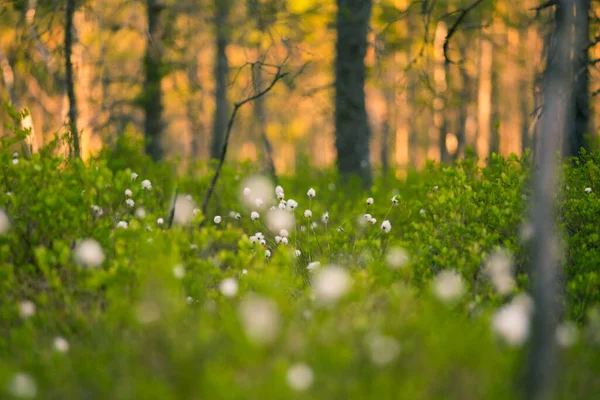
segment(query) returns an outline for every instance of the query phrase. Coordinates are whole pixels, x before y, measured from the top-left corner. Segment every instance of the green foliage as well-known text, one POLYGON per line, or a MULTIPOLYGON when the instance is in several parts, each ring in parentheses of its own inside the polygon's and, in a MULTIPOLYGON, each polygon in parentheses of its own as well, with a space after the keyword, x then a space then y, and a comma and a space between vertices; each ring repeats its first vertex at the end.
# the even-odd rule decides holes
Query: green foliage
MULTIPOLYGON (((194 165, 176 179, 173 164, 155 165, 140 153, 140 144, 124 137, 114 150, 106 150, 86 163, 54 156, 49 152, 16 158, 6 145, 0 152, 0 206, 10 218, 11 228, 0 240, 0 398, 15 395, 15 374, 22 372, 34 379, 38 398, 151 399, 214 398, 410 398, 503 399, 515 397, 524 354, 523 348, 509 346, 489 328, 496 309, 527 288, 527 247, 520 234, 528 208, 529 158, 494 156, 483 169, 474 157, 449 167, 431 163, 424 171, 410 172, 403 182, 390 176, 379 179, 368 195, 359 186, 342 188, 335 173, 306 169, 281 180, 286 199, 297 199, 296 230, 290 230, 289 245, 276 245, 277 232, 268 232, 264 218, 271 204, 267 197, 256 222, 242 203, 245 180, 256 171, 250 163, 225 168, 207 215, 189 214, 189 223, 166 228, 175 185, 184 200, 187 194, 200 203, 210 178, 210 166, 194 165), (512 253, 517 284, 507 295, 496 292, 483 272, 486 257, 498 247, 512 253), (351 282, 349 291, 334 302, 322 302, 314 286, 315 277, 330 264, 340 265, 351 282), (453 302, 443 302, 430 285, 442 270, 458 271, 467 290, 453 302), (95 269, 76 262, 81 240, 91 238, 100 244, 105 257, 95 269), (290 368, 298 362, 310 366, 315 382, 305 391, 294 390, 288 383, 290 368), (258 303, 264 312, 251 315, 252 322, 278 318, 255 338, 243 314, 258 303), (408 264, 392 269, 386 256, 401 247, 409 254, 408 264), (24 300, 34 302, 37 311, 28 317, 20 309, 24 300), (260 231, 266 236, 266 248, 249 240, 260 231), (237 290, 229 291, 222 284, 228 277, 238 282, 237 290), (56 336, 67 339, 68 352, 55 343, 56 336), (392 222, 389 234, 380 230, 383 219, 392 222), (323 265, 309 272, 306 265, 316 260, 323 265), (365 212, 378 220, 375 224, 365 223, 365 212), (152 190, 143 189, 142 180, 150 179, 152 190), (136 206, 127 206, 127 188, 136 206), (306 196, 310 187, 317 190, 313 200, 306 196), (312 218, 303 217, 304 209, 312 210, 312 218), (120 220, 129 223, 126 229, 117 227, 120 220), (231 211, 241 213, 241 220, 229 215, 231 211), (216 215, 223 217, 217 225, 212 222, 216 215), (320 218, 328 211, 327 224, 320 218)), ((584 154, 574 164, 565 166, 560 215, 565 244, 564 275, 566 284, 565 319, 579 322, 580 340, 561 352, 563 367, 556 388, 557 398, 591 398, 598 390, 600 328, 598 266, 600 259, 598 247, 600 153, 584 154)))

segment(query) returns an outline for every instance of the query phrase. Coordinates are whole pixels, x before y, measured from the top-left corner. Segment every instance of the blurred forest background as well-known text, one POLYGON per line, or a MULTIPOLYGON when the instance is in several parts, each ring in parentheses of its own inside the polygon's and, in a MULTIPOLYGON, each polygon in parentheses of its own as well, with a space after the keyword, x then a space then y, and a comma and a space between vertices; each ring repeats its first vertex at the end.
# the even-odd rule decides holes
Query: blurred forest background
MULTIPOLYGON (((155 159, 179 157, 184 161, 218 158, 233 105, 270 85, 276 77, 282 77, 267 94, 240 108, 231 137, 228 157, 272 162, 278 173, 293 173, 297 164, 306 161, 316 166, 332 166, 336 159, 336 43, 345 28, 339 24, 345 11, 360 13, 345 17, 357 24, 366 16, 365 81, 364 90, 368 124, 366 131, 371 165, 397 169, 399 175, 407 168, 423 166, 427 159, 449 162, 464 155, 469 146, 483 159, 493 152, 519 154, 536 143, 536 124, 543 109, 542 78, 552 41, 551 34, 557 8, 552 1, 468 0, 322 0, 0 0, 0 100, 31 111, 23 125, 33 130, 30 146, 35 150, 54 139, 55 134, 77 130, 83 159, 107 146, 114 146, 121 135, 159 138, 145 148, 155 159)), ((580 57, 575 57, 576 136, 597 131, 593 116, 600 105, 596 65, 600 58, 597 35, 600 7, 595 1, 582 0, 575 31, 583 37, 580 57)), ((355 25, 346 56, 361 61, 360 50, 353 55, 353 45, 361 46, 360 31, 355 25)))

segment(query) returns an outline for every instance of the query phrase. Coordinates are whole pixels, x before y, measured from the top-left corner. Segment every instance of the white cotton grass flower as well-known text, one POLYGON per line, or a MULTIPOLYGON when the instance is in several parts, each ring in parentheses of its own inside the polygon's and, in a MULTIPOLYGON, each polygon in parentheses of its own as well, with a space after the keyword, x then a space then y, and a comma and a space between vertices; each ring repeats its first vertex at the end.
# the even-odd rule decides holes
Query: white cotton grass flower
POLYGON ((131 190, 130 189, 126 189, 124 193, 125 193, 125 196, 130 197, 132 197, 133 194, 131 190))
POLYGON ((244 332, 250 341, 262 345, 271 343, 277 338, 280 328, 280 319, 278 307, 273 301, 265 297, 255 295, 251 295, 244 298, 240 303, 238 312, 244 332))
POLYGON ((304 211, 304 217, 309 219, 312 218, 312 211, 308 209, 304 211))
MULTIPOLYGON (((266 246, 266 240, 264 239, 260 239, 259 242, 259 244, 263 246, 263 247, 266 246)), ((268 251, 267 257, 270 257, 271 253, 272 252, 268 251)))
POLYGON ((279 203, 278 206, 279 209, 281 210, 285 210, 287 207, 287 203, 286 201, 282 199, 279 203))
POLYGON ((287 229, 281 229, 279 233, 280 236, 284 237, 288 237, 289 235, 289 233, 287 229))
POLYGON ((579 332, 576 324, 572 322, 563 322, 557 326, 556 331, 556 341, 559 346, 566 348, 573 346, 577 341, 579 337, 579 332))
POLYGON ((484 270, 485 274, 491 282, 495 290, 502 295, 506 295, 510 293, 515 286, 515 281, 513 277, 513 262, 512 255, 506 250, 500 249, 492 252, 486 260, 484 270))
POLYGON ((420 215, 425 215, 426 212, 425 209, 420 209, 419 212, 420 215))
POLYGON ((237 220, 240 220, 241 218, 241 214, 237 212, 235 212, 233 218, 237 220))
POLYGON ((11 224, 10 220, 8 216, 4 210, 0 208, 0 235, 6 235, 10 229, 11 228, 11 224))
POLYGON ((243 269, 241 273, 243 275, 247 275, 248 272, 247 269, 243 269))
POLYGON ((321 218, 321 219, 323 223, 327 223, 329 220, 329 212, 327 212, 329 211, 325 212, 321 218))
POLYGON ((312 283, 314 293, 318 301, 324 304, 333 304, 346 294, 352 285, 352 281, 347 271, 340 266, 335 265, 331 265, 318 270, 312 283))
POLYGON ((20 159, 16 158, 12 160, 12 164, 15 165, 19 164, 19 160, 20 159))
POLYGON ((198 208, 194 208, 193 211, 193 215, 194 217, 198 216, 201 212, 202 211, 198 208))
POLYGON ((266 224, 268 229, 275 234, 277 234, 283 229, 290 231, 295 227, 295 217, 293 213, 290 213, 280 209, 277 209, 272 211, 268 211, 266 215, 266 224))
POLYGON ((496 311, 492 318, 491 324, 493 331, 497 334, 508 344, 512 346, 521 346, 528 339, 530 332, 530 317, 533 310, 533 301, 526 295, 520 295, 496 311))
POLYGON ((68 342, 65 338, 61 337, 55 337, 53 341, 53 347, 57 352, 64 353, 68 352, 70 347, 68 342))
POLYGON ((398 269, 404 267, 409 261, 409 256, 408 252, 404 249, 400 247, 390 247, 387 251, 385 257, 385 261, 388 267, 392 269, 398 269))
POLYGON ((365 343, 369 353, 369 357, 374 365, 381 366, 389 364, 397 358, 400 352, 400 345, 397 339, 375 332, 371 332, 365 336, 365 343))
POLYGON ((133 199, 129 198, 125 200, 125 202, 128 207, 133 208, 135 205, 135 203, 133 199))
POLYGON ((238 281, 234 278, 226 278, 220 282, 219 287, 220 292, 226 297, 233 297, 237 295, 238 291, 238 281))
POLYGON ((315 189, 311 188, 310 188, 307 193, 307 196, 312 199, 313 198, 316 196, 316 192, 315 189))
POLYGON ((373 218, 372 215, 367 213, 368 214, 364 214, 363 219, 364 217, 364 220, 368 222, 369 221, 373 218))
POLYGON ((131 174, 131 180, 134 181, 138 178, 138 174, 134 172, 132 173, 131 174))
POLYGON ((36 304, 29 300, 24 300, 19 303, 19 313, 21 318, 23 319, 27 319, 33 316, 36 312, 36 304))
POLYGON ((249 237, 249 241, 253 244, 258 243, 260 239, 254 235, 253 235, 249 237))
POLYGON ((140 219, 144 219, 146 216, 146 212, 144 208, 142 207, 138 207, 135 212, 136 217, 140 219))
POLYGON ((313 261, 315 262, 311 262, 306 266, 307 270, 312 272, 313 271, 318 270, 316 269, 320 268, 321 264, 319 261, 313 261))
POLYGON ((175 278, 179 279, 183 279, 183 278, 185 275, 185 268, 181 265, 177 265, 173 267, 173 274, 175 278))
POLYGON ((272 254, 272 252, 271 251, 267 249, 265 252, 266 259, 267 258, 271 258, 272 254))
POLYGON ((222 220, 222 217, 218 215, 214 217, 213 222, 216 224, 220 224, 222 220))
POLYGON ((376 218, 372 218, 368 221, 373 225, 375 225, 377 223, 377 219, 376 218))
POLYGON ((394 205, 398 205, 399 204, 398 195, 393 195, 393 197, 391 199, 392 204, 394 205))
POLYGON ((583 190, 586 191, 584 192, 588 194, 592 192, 592 188, 591 187, 587 187, 583 190))
POLYGON ((260 217, 259 213, 255 211, 252 211, 250 215, 251 219, 254 220, 254 221, 259 219, 260 217))
POLYGON ((152 185, 150 180, 146 179, 141 182, 141 187, 146 190, 148 190, 148 191, 152 189, 152 185))
POLYGON ((281 244, 286 245, 290 242, 289 241, 287 237, 282 237, 281 240, 281 244))
POLYGON ((32 399, 36 397, 38 392, 37 385, 35 381, 30 375, 25 373, 20 372, 13 375, 7 387, 8 392, 13 396, 17 398, 26 399, 32 399))
POLYGON ((14 152, 13 154, 13 158, 18 158, 19 157, 19 153, 18 152, 14 152))
POLYGON ((282 237, 278 235, 276 235, 274 239, 275 239, 275 243, 278 244, 280 244, 282 240, 282 237))
POLYGON ((125 221, 119 221, 117 224, 117 228, 127 229, 128 227, 128 223, 125 221))
POLYGON ((290 388, 296 391, 304 391, 308 389, 312 386, 314 379, 314 375, 312 370, 307 364, 303 363, 296 363, 289 367, 286 375, 287 379, 287 383, 290 388))
POLYGON ((158 320, 161 316, 161 310, 159 304, 152 300, 148 299, 139 303, 136 307, 136 314, 135 316, 138 321, 143 324, 150 324, 158 320))
POLYGON ((162 226, 164 223, 164 219, 159 217, 158 219, 157 217, 157 222, 156 220, 157 225, 162 226))
POLYGON ((273 185, 269 179, 260 175, 253 175, 244 180, 241 185, 242 189, 241 194, 240 201, 249 209, 260 207, 265 203, 270 204, 273 197, 273 185), (259 207, 256 203, 261 204, 259 207))
POLYGON ((87 268, 94 268, 98 267, 103 263, 105 259, 105 255, 103 250, 100 244, 96 240, 92 239, 84 239, 78 243, 75 247, 74 252, 74 258, 76 263, 81 266, 87 268))
POLYGON ((300 250, 296 249, 295 251, 294 249, 294 256, 297 258, 299 258, 301 255, 302 254, 300 250))
POLYGON ((437 274, 437 275, 432 282, 432 288, 435 295, 444 302, 451 303, 460 299, 463 294, 465 287, 464 282, 461 276, 458 272, 450 270, 444 270, 437 274))
POLYGON ((298 207, 298 203, 294 200, 293 199, 289 199, 287 202, 287 208, 290 210, 294 210, 298 207))
POLYGON ((374 203, 374 199, 372 197, 368 197, 370 198, 367 198, 366 202, 367 206, 369 206, 373 204, 374 203))
POLYGON ((391 230, 391 224, 389 220, 385 220, 382 222, 381 229, 382 231, 386 233, 389 233, 391 230))
POLYGON ((438 187, 437 185, 432 188, 433 191, 437 191, 439 189, 439 185, 438 187))
POLYGON ((178 195, 175 201, 174 207, 173 222, 177 225, 185 225, 191 222, 194 216, 194 209, 196 209, 196 204, 191 197, 184 195, 178 195))
POLYGON ((103 209, 100 206, 96 205, 92 205, 91 210, 92 208, 92 213, 98 218, 102 216, 104 212, 103 213, 103 209))

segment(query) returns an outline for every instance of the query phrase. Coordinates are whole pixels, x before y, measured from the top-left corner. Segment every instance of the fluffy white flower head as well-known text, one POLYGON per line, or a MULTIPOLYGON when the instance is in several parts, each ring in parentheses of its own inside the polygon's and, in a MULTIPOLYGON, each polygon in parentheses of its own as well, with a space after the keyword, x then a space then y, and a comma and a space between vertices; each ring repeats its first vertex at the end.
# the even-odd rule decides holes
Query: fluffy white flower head
POLYGON ((339 266, 333 265, 319 270, 316 275, 313 281, 313 290, 316 297, 319 301, 325 304, 329 304, 334 303, 345 294, 350 288, 352 283, 349 275, 345 269, 339 266))
POLYGON ((150 190, 152 189, 152 185, 150 181, 151 180, 145 179, 147 180, 143 180, 141 183, 142 188, 146 190, 150 190))
POLYGON ((221 223, 222 219, 221 216, 217 215, 218 216, 215 216, 213 220, 215 224, 217 224, 221 223))
POLYGON ((134 172, 131 175, 131 180, 134 181, 138 178, 138 174, 134 172))
POLYGON ((250 195, 252 192, 250 188, 249 187, 245 187, 243 190, 243 195, 246 196, 250 196, 250 195))
POLYGON ((312 211, 308 209, 304 211, 304 217, 307 218, 312 218, 312 211))
POLYGON ((178 279, 182 279, 185 275, 185 268, 181 265, 177 265, 173 267, 173 275, 178 279))
POLYGON ((287 374, 287 380, 288 386, 292 389, 296 391, 304 391, 308 389, 312 386, 314 379, 314 375, 312 369, 307 365, 303 363, 298 363, 293 365, 288 369, 287 374))
POLYGON ((126 189, 124 193, 125 193, 125 196, 130 197, 131 197, 133 193, 132 192, 130 189, 126 189))
POLYGON ((85 239, 77 244, 74 250, 74 256, 76 263, 83 267, 94 268, 99 266, 103 263, 105 259, 105 255, 102 248, 99 243, 95 240, 91 239, 85 239))
POLYGON ((196 205, 191 196, 183 195, 179 195, 175 201, 174 208, 173 223, 180 225, 185 225, 191 222, 194 216, 194 210, 196 209, 196 205))
POLYGON ((29 375, 25 373, 16 373, 11 379, 9 383, 7 388, 9 393, 13 396, 17 398, 28 399, 34 399, 37 395, 37 386, 35 380, 29 375))
POLYGON ((289 235, 289 233, 287 229, 281 229, 279 233, 280 236, 284 237, 288 237, 289 235))
POLYGON ((134 207, 135 203, 133 199, 129 198, 125 200, 125 202, 127 206, 131 208, 134 207))
POLYGON ((128 227, 128 223, 125 221, 119 221, 117 224, 117 228, 127 229, 128 227))
POLYGON ((4 235, 7 234, 11 226, 10 220, 7 214, 6 214, 4 210, 0 209, 0 235, 4 235))
POLYGON ((252 341, 259 344, 267 344, 273 342, 276 338, 279 332, 280 326, 280 319, 278 309, 275 303, 271 300, 267 298, 254 295, 241 300, 239 310, 239 314, 242 326, 248 338, 252 341))
POLYGON ((530 320, 531 306, 530 301, 525 300, 525 298, 516 298, 511 302, 497 310, 492 319, 492 329, 507 343, 512 346, 519 346, 523 344, 529 336, 530 330, 530 320))
POLYGON ((222 280, 219 286, 219 289, 222 294, 227 297, 234 297, 238 292, 238 281, 234 278, 227 278, 223 280, 222 280))
POLYGON ((162 226, 164 223, 164 219, 159 217, 156 222, 158 224, 156 225, 162 226))
POLYGON ((55 337, 53 341, 53 346, 55 350, 61 353, 65 353, 68 352, 69 348, 70 347, 68 342, 65 338, 61 337, 55 337))
POLYGON ((366 203, 368 205, 372 205, 374 203, 374 199, 372 197, 368 197, 370 198, 367 198, 366 203))
POLYGON ((276 209, 267 213, 266 218, 267 226, 270 231, 277 234, 283 229, 290 231, 295 227, 295 218, 294 214, 280 209, 276 209))
POLYGON ((250 216, 251 216, 252 221, 253 220, 258 220, 260 216, 258 212, 254 211, 252 211, 250 216))
POLYGON ((588 193, 588 194, 592 192, 592 188, 590 187, 586 187, 584 191, 586 192, 584 193, 588 193))
POLYGON ((294 200, 293 199, 289 199, 287 202, 287 208, 290 210, 294 210, 298 207, 298 203, 294 200))
POLYGON ((315 189, 311 188, 310 188, 307 193, 307 196, 310 198, 314 198, 316 196, 316 192, 315 189))
POLYGON ((432 283, 432 287, 435 294, 439 299, 445 302, 453 302, 457 300, 462 296, 464 289, 464 283, 462 277, 457 272, 449 270, 444 270, 436 276, 432 283))
POLYGON ((382 222, 381 229, 382 231, 386 233, 389 233, 391 230, 391 224, 389 220, 385 220, 382 222))
POLYGON ((24 300, 19 303, 19 311, 21 318, 26 319, 31 317, 35 314, 36 310, 36 306, 35 305, 32 301, 28 300, 24 300))

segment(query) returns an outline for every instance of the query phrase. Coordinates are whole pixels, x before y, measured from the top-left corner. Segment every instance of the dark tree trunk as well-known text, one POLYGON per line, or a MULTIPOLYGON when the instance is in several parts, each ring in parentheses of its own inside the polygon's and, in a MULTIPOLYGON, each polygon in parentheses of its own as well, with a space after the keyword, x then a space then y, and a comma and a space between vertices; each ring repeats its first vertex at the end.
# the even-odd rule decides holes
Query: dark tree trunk
MULTIPOLYGON (((273 148, 266 132, 266 120, 264 102, 264 98, 260 97, 255 100, 253 104, 256 124, 259 135, 265 150, 265 158, 266 167, 274 182, 277 184, 278 180, 273 157, 273 148)), ((258 65, 253 68, 253 74, 254 90, 257 94, 263 87, 263 83, 262 70, 258 65)), ((260 48, 256 49, 260 51, 260 48)))
POLYGON ((573 98, 572 102, 574 105, 574 122, 569 127, 567 134, 566 156, 577 156, 582 148, 589 149, 587 141, 587 137, 590 132, 589 80, 589 73, 588 69, 589 59, 588 42, 589 44, 589 22, 590 0, 577 0, 575 3, 576 10, 573 25, 574 41, 574 56, 572 60, 574 77, 573 82, 573 98))
POLYGON ((228 23, 229 7, 229 1, 221 0, 215 0, 215 13, 216 53, 214 71, 214 75, 216 84, 215 95, 215 103, 216 107, 213 121, 212 138, 210 152, 211 159, 219 159, 221 154, 224 143, 224 138, 229 116, 229 105, 227 97, 228 61, 226 50, 229 43, 229 27, 228 23))
POLYGON ((163 156, 163 152, 161 141, 163 129, 162 114, 163 109, 161 85, 163 72, 161 42, 162 30, 160 16, 163 6, 160 0, 147 0, 147 13, 148 21, 147 44, 144 60, 145 76, 143 95, 143 102, 145 118, 145 152, 155 161, 160 160, 163 156))
POLYGON ((559 151, 562 136, 572 128, 574 105, 569 101, 572 97, 572 60, 570 56, 574 49, 581 49, 577 45, 577 38, 571 34, 576 18, 573 11, 575 3, 581 0, 558 0, 558 7, 555 20, 553 47, 548 53, 543 85, 544 95, 544 110, 540 122, 540 140, 539 153, 536 157, 539 163, 534 180, 534 191, 532 213, 535 234, 532 246, 531 261, 531 280, 534 300, 533 327, 528 367, 526 398, 534 400, 548 399, 551 395, 556 365, 555 348, 555 337, 556 321, 559 315, 560 295, 558 274, 559 268, 559 247, 555 221, 556 217, 555 196, 557 192, 557 166, 555 162, 555 154, 559 151))
POLYGON ((372 0, 337 0, 338 8, 336 22, 337 34, 335 72, 336 76, 335 89, 335 129, 338 171, 346 178, 351 175, 357 175, 366 187, 372 184, 369 146, 370 132, 365 103, 365 67, 364 60, 367 48, 367 36, 372 6, 372 0))
POLYGON ((73 41, 73 19, 75 11, 75 0, 67 0, 66 4, 65 37, 64 42, 65 52, 66 89, 69 102, 69 126, 71 134, 71 157, 80 158, 80 148, 79 135, 77 127, 77 116, 78 116, 76 99, 73 76, 73 66, 71 60, 73 41))
POLYGON ((192 159, 196 160, 201 157, 202 153, 207 147, 207 142, 203 124, 201 119, 202 109, 202 85, 198 76, 200 65, 198 61, 198 57, 194 54, 190 62, 191 66, 188 69, 188 77, 190 92, 186 106, 186 111, 190 126, 191 132, 191 153, 192 159))

